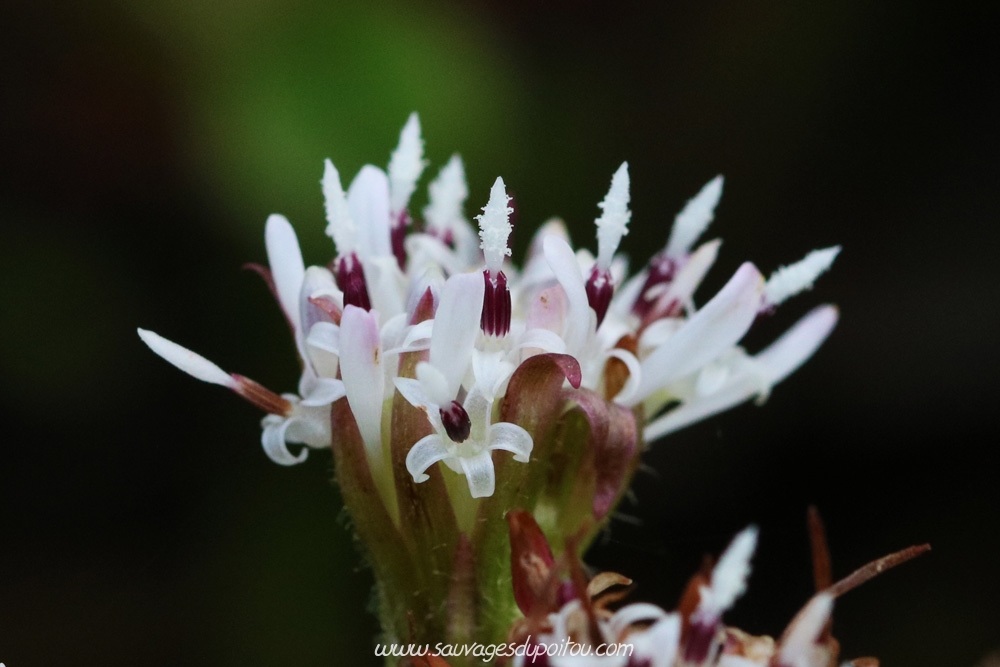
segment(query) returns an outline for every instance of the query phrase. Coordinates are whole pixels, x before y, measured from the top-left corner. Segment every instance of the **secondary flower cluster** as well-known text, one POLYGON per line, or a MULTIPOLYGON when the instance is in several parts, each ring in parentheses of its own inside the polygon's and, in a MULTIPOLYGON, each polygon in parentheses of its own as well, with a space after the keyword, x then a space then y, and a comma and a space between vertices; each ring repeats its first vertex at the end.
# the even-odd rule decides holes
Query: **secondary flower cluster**
POLYGON ((744 263, 718 293, 698 308, 693 295, 720 251, 718 239, 694 246, 711 221, 722 191, 722 177, 713 178, 678 214, 666 246, 638 273, 626 279, 626 260, 615 253, 631 219, 628 164, 615 171, 596 222, 597 254, 571 248, 565 226, 557 219, 544 224, 534 237, 522 271, 509 263, 510 207, 503 180, 497 177, 478 221, 478 236, 462 211, 468 192, 461 159, 455 154, 430 185, 421 226, 413 225, 408 204, 425 166, 418 117, 412 114, 386 170, 364 166, 344 192, 338 170, 327 159, 322 180, 328 234, 335 242, 336 256, 328 266, 305 267, 294 230, 284 217, 274 214, 266 222, 265 237, 270 270, 264 270, 291 327, 303 368, 297 394, 279 395, 147 330, 138 330, 143 340, 159 355, 196 378, 230 388, 264 410, 262 443, 265 451, 277 464, 290 465, 306 460, 308 449, 290 450, 288 444, 327 449, 339 424, 331 424, 331 405, 345 397, 376 481, 390 469, 390 429, 396 392, 425 416, 427 434, 404 445, 406 469, 418 483, 438 461, 465 478, 472 497, 492 496, 496 484, 493 451, 503 449, 527 464, 535 443, 524 426, 499 419, 499 404, 519 398, 508 394, 511 377, 526 360, 539 354, 566 355, 576 362, 566 381, 631 411, 652 417, 642 428, 642 439, 652 440, 754 397, 766 398, 772 386, 790 374, 816 350, 838 320, 833 306, 816 308, 766 350, 751 356, 738 343, 757 318, 806 288, 831 264, 840 248, 820 250, 764 279, 754 264, 744 263), (415 364, 403 364, 409 353, 417 353, 415 364))
MULTIPOLYGON (((527 512, 512 511, 508 516, 511 540, 513 583, 523 618, 515 622, 509 637, 512 643, 530 642, 546 649, 512 659, 513 667, 827 667, 838 664, 839 645, 831 633, 831 612, 836 598, 872 578, 929 550, 929 545, 914 546, 869 563, 835 584, 832 580, 824 528, 814 507, 810 509, 809 524, 817 592, 796 615, 778 640, 768 636, 754 636, 723 623, 723 616, 745 592, 758 537, 757 527, 750 526, 737 535, 716 562, 705 567, 691 579, 675 611, 670 612, 650 603, 634 603, 612 610, 628 594, 632 581, 617 573, 601 572, 588 581, 579 562, 569 555, 556 560, 539 526, 527 512), (630 651, 603 656, 586 653, 587 646, 629 645, 630 651), (560 649, 573 645, 575 653, 560 649)), ((870 657, 842 663, 842 667, 877 667, 878 661, 870 657)))

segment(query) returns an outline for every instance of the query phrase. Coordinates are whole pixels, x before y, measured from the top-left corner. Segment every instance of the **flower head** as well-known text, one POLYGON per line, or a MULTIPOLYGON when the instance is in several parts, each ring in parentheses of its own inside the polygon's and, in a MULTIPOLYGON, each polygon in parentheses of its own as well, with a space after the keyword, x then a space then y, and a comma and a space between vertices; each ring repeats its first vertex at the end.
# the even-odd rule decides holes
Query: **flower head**
MULTIPOLYGON (((764 351, 749 353, 740 342, 762 316, 808 288, 829 267, 840 248, 817 251, 765 279, 755 264, 744 262, 718 293, 702 298, 697 290, 721 250, 718 239, 694 245, 712 220, 722 189, 722 176, 713 179, 678 213, 664 249, 631 278, 619 247, 632 219, 629 169, 624 161, 614 174, 595 221, 596 253, 574 247, 564 223, 554 220, 539 227, 522 270, 510 260, 511 206, 503 177, 496 177, 478 217, 478 236, 462 211, 470 192, 461 159, 454 155, 431 183, 422 223, 413 224, 410 202, 426 165, 418 116, 412 114, 385 169, 365 164, 345 189, 333 160, 324 161, 321 182, 330 247, 330 264, 305 267, 292 225, 278 214, 267 219, 264 236, 270 268, 258 267, 284 311, 301 365, 297 393, 277 394, 147 330, 138 333, 154 352, 197 379, 232 390, 264 411, 262 441, 266 455, 284 466, 303 462, 309 449, 332 449, 337 480, 347 509, 379 580, 380 609, 389 635, 399 637, 438 632, 501 632, 519 601, 497 566, 510 553, 503 518, 515 507, 537 517, 553 547, 550 560, 593 536, 626 491, 647 442, 752 398, 762 399, 815 352, 836 324, 835 307, 818 306, 764 351)), ((587 623, 591 638, 633 638, 642 651, 638 665, 670 666, 675 653, 689 664, 710 664, 723 614, 743 592, 757 533, 750 528, 736 539, 700 591, 698 604, 683 618, 644 606, 629 606, 587 623)), ((829 607, 820 599, 782 647, 786 667, 815 664, 799 658, 829 607)), ((546 636, 564 636, 588 606, 580 594, 549 612, 546 636)))

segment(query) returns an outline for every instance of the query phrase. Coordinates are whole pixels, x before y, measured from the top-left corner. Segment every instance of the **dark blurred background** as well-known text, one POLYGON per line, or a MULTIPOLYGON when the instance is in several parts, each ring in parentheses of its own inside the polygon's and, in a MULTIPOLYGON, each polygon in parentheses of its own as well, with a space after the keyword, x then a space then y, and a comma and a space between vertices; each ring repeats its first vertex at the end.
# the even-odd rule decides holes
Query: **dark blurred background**
POLYGON ((0 395, 4 440, 0 455, 0 659, 10 667, 34 665, 369 665, 376 625, 365 610, 371 585, 343 521, 329 456, 315 451, 305 465, 281 469, 262 454, 256 410, 167 366, 139 343, 134 327, 148 327, 279 390, 293 389, 298 371, 282 318, 259 279, 239 267, 264 258, 262 227, 268 213, 283 212, 295 223, 309 264, 330 259, 319 185, 322 158, 331 156, 347 180, 366 161, 384 166, 409 111, 420 111, 432 175, 454 150, 467 161, 471 216, 501 173, 516 197, 521 228, 514 251, 523 251, 530 230, 553 213, 563 215, 584 240, 616 165, 630 161, 634 218, 623 248, 640 264, 663 244, 675 212, 716 172, 726 174, 726 190, 710 234, 726 239, 706 294, 748 257, 766 271, 836 242, 845 247, 831 274, 753 331, 747 345, 756 350, 817 303, 835 301, 843 321, 818 356, 759 407, 747 405, 654 445, 634 495, 589 561, 637 578, 636 598, 671 606, 704 553, 716 553, 746 523, 758 523, 762 537, 749 592, 728 618, 750 631, 777 634, 812 591, 804 511, 813 502, 826 518, 836 575, 912 543, 932 542, 934 551, 840 599, 834 626, 848 656, 879 655, 886 665, 972 666, 1000 645, 1000 500, 996 441, 998 178, 995 3, 871 2, 584 3, 247 0, 146 2, 5 0, 0 11, 0 395))

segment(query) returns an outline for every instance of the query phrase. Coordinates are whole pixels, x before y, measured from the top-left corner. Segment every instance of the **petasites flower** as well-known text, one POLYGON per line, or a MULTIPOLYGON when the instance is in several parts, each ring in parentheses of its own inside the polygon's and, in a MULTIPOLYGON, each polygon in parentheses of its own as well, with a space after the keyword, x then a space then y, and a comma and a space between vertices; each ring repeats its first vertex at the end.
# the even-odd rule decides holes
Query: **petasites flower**
MULTIPOLYGON (((565 224, 553 219, 539 226, 521 269, 511 261, 511 201, 502 178, 472 196, 483 207, 474 227, 463 210, 470 192, 461 158, 453 156, 430 183, 428 203, 417 220, 410 202, 426 165, 419 119, 412 114, 385 169, 365 164, 345 189, 333 160, 316 166, 325 203, 326 233, 333 240, 328 265, 305 267, 294 230, 285 218, 273 214, 264 227, 269 268, 259 267, 285 313, 302 368, 297 392, 279 395, 147 330, 139 334, 154 352, 197 379, 227 387, 264 410, 262 444, 267 455, 282 466, 304 462, 310 449, 331 449, 344 502, 375 571, 386 636, 496 639, 515 611, 509 573, 500 566, 509 550, 503 517, 514 506, 533 514, 558 551, 572 535, 585 544, 600 528, 628 486, 645 443, 755 397, 759 402, 817 350, 837 322, 837 309, 828 305, 814 309, 769 347, 751 354, 739 344, 757 320, 807 288, 829 267, 840 248, 817 251, 765 278, 754 264, 745 262, 716 294, 702 298, 697 290, 720 250, 718 239, 695 245, 712 220, 724 183, 716 176, 678 214, 663 250, 631 278, 618 248, 633 221, 628 163, 615 170, 595 220, 596 254, 572 246, 565 224)), ((739 591, 714 586, 698 621, 711 626, 739 591)), ((324 228, 318 219, 308 225, 319 234, 324 228)))
MULTIPOLYGON (((648 602, 617 606, 630 593, 631 579, 616 573, 602 572, 589 579, 575 556, 567 551, 558 562, 530 514, 516 510, 509 515, 514 586, 524 618, 514 621, 509 638, 526 649, 501 663, 521 667, 537 666, 556 667, 827 667, 838 664, 839 645, 831 633, 831 615, 836 598, 868 580, 929 550, 929 545, 914 546, 869 563, 837 583, 833 583, 823 529, 815 509, 809 509, 816 591, 777 640, 769 636, 754 636, 723 623, 722 618, 746 589, 759 531, 752 526, 739 533, 711 568, 693 576, 675 610, 670 612, 648 602)), ((841 663, 843 667, 878 665, 872 657, 841 663)))

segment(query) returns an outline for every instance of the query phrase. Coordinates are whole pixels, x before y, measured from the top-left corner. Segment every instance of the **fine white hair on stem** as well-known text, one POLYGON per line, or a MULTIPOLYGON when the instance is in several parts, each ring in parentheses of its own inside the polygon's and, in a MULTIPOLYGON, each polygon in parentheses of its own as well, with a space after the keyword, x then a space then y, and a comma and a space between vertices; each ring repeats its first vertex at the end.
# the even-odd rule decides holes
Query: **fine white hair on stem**
POLYGON ((607 270, 623 236, 628 234, 628 223, 631 217, 631 212, 628 207, 630 199, 630 183, 627 162, 623 162, 613 176, 609 190, 604 200, 598 205, 602 210, 602 214, 595 222, 597 229, 598 250, 597 265, 601 270, 607 270))
POLYGON ((418 114, 414 111, 409 117, 400 134, 398 146, 392 153, 388 167, 388 175, 390 186, 390 210, 392 214, 398 214, 406 208, 427 163, 423 159, 423 141, 421 137, 421 129, 418 114))
POLYGON ((498 177, 491 188, 490 195, 487 205, 482 208, 483 213, 475 218, 479 221, 480 230, 479 234, 481 241, 480 246, 484 253, 486 266, 491 276, 495 276, 500 270, 505 257, 510 255, 511 251, 507 245, 509 236, 512 231, 512 226, 509 221, 509 217, 513 210, 508 204, 510 197, 506 194, 505 185, 502 177, 498 177))
POLYGON ((721 197, 724 179, 722 175, 718 175, 707 183, 684 207, 675 219, 671 234, 666 250, 667 255, 673 257, 681 257, 687 254, 691 247, 713 220, 715 209, 721 197))
POLYGON ((357 244, 358 231, 351 217, 346 198, 338 171, 330 159, 326 159, 324 163, 324 173, 321 183, 325 201, 326 216, 328 223, 325 233, 334 240, 338 255, 343 256, 355 251, 357 244))
POLYGON ((803 291, 811 289, 816 279, 822 274, 828 270, 841 250, 840 245, 813 251, 800 261, 780 268, 772 274, 765 285, 764 300, 766 306, 777 306, 789 298, 803 291))

